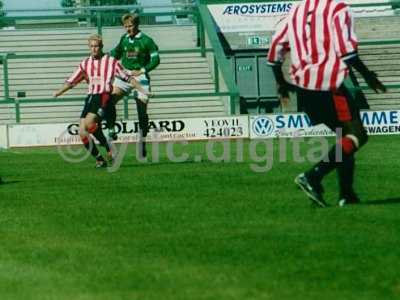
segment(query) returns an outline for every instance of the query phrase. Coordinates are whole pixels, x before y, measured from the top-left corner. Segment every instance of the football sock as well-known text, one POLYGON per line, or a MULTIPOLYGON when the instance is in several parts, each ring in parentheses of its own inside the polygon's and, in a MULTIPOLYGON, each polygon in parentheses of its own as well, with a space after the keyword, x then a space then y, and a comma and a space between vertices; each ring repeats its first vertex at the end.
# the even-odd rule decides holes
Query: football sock
POLYGON ((99 161, 104 161, 104 159, 100 153, 96 156, 96 160, 99 161))
POLYGON ((113 130, 115 126, 116 120, 116 108, 114 104, 114 101, 110 101, 106 108, 105 118, 106 120, 106 127, 109 129, 113 130))
POLYGON ((100 126, 99 126, 95 132, 93 134, 98 141, 99 141, 100 145, 104 147, 108 153, 110 150, 110 146, 107 141, 106 137, 105 137, 103 132, 100 126))
POLYGON ((343 137, 340 141, 341 156, 337 156, 336 150, 337 146, 335 145, 331 148, 327 155, 323 160, 318 163, 310 170, 306 172, 306 176, 311 179, 317 181, 321 181, 323 177, 332 171, 333 169, 338 168, 338 174, 340 178, 339 181, 341 187, 345 181, 349 181, 351 187, 353 180, 352 170, 354 169, 354 153, 357 149, 351 139, 347 137, 343 137))
POLYGON ((149 128, 149 120, 147 112, 147 104, 146 104, 139 100, 136 100, 137 112, 138 112, 139 126, 142 132, 142 136, 145 137, 147 136, 149 128))
POLYGON ((306 176, 310 179, 315 181, 320 182, 324 176, 331 172, 332 170, 336 168, 336 145, 330 149, 330 150, 325 158, 316 164, 313 168, 306 172, 306 176))
POLYGON ((99 152, 93 140, 89 137, 85 136, 86 137, 81 137, 81 139, 85 148, 90 152, 93 157, 97 158, 97 157, 99 154, 99 152))
POLYGON ((341 197, 348 195, 351 195, 353 192, 353 181, 355 165, 355 161, 354 154, 350 154, 350 155, 345 154, 344 153, 342 162, 338 165, 337 171, 339 184, 340 192, 341 197))

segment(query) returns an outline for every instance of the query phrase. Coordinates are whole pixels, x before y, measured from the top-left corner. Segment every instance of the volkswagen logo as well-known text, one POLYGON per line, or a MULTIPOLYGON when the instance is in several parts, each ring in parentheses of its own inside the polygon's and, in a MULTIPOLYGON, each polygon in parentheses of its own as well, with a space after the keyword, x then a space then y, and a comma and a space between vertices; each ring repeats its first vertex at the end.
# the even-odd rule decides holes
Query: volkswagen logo
POLYGON ((274 123, 270 118, 266 117, 259 117, 253 121, 253 130, 257 136, 268 136, 272 134, 274 130, 274 123))

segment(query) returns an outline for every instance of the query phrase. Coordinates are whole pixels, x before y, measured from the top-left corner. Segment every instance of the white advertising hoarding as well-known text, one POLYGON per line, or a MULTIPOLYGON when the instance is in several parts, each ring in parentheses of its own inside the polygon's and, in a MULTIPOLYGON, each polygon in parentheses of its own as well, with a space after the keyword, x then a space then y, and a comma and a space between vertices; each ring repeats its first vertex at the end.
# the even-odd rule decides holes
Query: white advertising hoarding
POLYGON ((291 1, 287 1, 283 2, 269 2, 225 4, 216 4, 208 5, 208 9, 219 27, 221 32, 225 33, 232 32, 264 31, 271 31, 275 30, 276 23, 285 16, 286 16, 295 2, 291 1))
MULTIPOLYGON (((150 121, 150 131, 147 140, 150 141, 195 140, 248 138, 249 134, 248 127, 248 116, 239 116, 237 117, 224 117, 204 118, 182 119, 154 120, 150 121)), ((9 146, 12 147, 42 146, 63 145, 80 144, 79 129, 78 123, 67 123, 65 124, 50 124, 12 125, 8 126, 9 146)), ((138 132, 139 126, 137 122, 129 121, 123 121, 116 124, 119 138, 118 142, 136 142, 138 138, 138 132)))
POLYGON ((5 125, 0 125, 0 149, 3 148, 8 148, 8 135, 7 126, 5 125))
MULTIPOLYGON (((312 126, 308 117, 302 113, 292 113, 288 114, 275 114, 229 117, 156 120, 150 122, 150 132, 147 138, 148 141, 172 141, 195 140, 224 139, 241 139, 245 138, 258 139, 281 137, 297 137, 334 136, 333 132, 324 125, 312 126)), ((6 126, 0 127, 0 147, 21 147, 67 145, 82 144, 79 135, 79 125, 75 123, 66 123, 64 124, 31 124, 9 125, 6 131, 6 126)), ((400 134, 400 110, 391 110, 389 111, 367 111, 360 113, 363 123, 369 135, 383 135, 400 134)), ((130 121, 117 122, 117 130, 120 143, 129 142, 136 142, 138 138, 138 123, 130 121)))
MULTIPOLYGON (((324 125, 311 126, 309 118, 304 113, 297 113, 293 114, 275 114, 251 116, 249 119, 250 139, 261 139, 279 137, 301 137, 324 136, 333 136, 334 134, 331 130, 324 125)), ((369 135, 381 135, 400 134, 400 111, 396 110, 390 111, 366 111, 361 113, 362 122, 369 135)))
MULTIPOLYGON (((221 32, 225 33, 240 32, 248 32, 271 31, 275 31, 277 23, 284 18, 288 14, 290 10, 297 2, 292 1, 284 1, 280 2, 265 2, 243 3, 217 4, 211 4, 207 6, 221 32)), ((352 8, 355 17, 365 17, 386 16, 395 15, 391 5, 387 5, 358 7, 352 8)), ((354 0, 350 1, 344 1, 350 4, 366 4, 387 3, 386 0, 354 0)))

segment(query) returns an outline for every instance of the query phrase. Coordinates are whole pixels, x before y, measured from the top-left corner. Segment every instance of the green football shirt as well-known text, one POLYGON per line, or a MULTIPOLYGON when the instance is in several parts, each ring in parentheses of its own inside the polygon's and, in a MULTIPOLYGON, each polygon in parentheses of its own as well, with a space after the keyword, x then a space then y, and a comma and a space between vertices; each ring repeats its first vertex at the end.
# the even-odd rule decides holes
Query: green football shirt
POLYGON ((115 48, 111 50, 110 55, 114 57, 120 61, 123 67, 129 70, 138 70, 144 67, 146 73, 151 71, 159 65, 160 61, 158 50, 158 47, 154 41, 148 36, 142 32, 139 32, 135 37, 131 37, 130 38, 128 34, 124 34, 121 38, 118 44, 115 48))

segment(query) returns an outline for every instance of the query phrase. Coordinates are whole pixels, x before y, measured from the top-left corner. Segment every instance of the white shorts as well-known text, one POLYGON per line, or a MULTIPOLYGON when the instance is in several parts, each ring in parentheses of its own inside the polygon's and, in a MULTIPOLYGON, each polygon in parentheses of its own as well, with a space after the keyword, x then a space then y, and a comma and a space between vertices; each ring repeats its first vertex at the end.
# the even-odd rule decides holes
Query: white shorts
MULTIPOLYGON (((149 100, 147 95, 133 88, 131 84, 130 83, 125 81, 118 77, 115 77, 113 84, 115 86, 122 90, 125 94, 129 95, 133 90, 133 94, 134 98, 137 98, 145 102, 149 100)), ((133 77, 142 87, 145 91, 149 93, 150 91, 150 82, 148 78, 145 74, 142 74, 138 76, 133 76, 133 77)))

